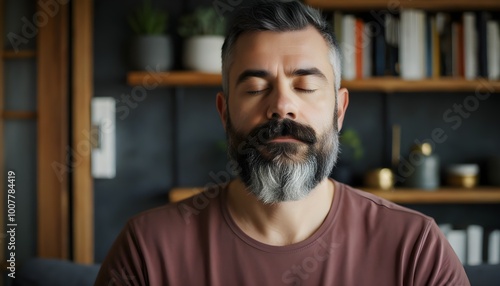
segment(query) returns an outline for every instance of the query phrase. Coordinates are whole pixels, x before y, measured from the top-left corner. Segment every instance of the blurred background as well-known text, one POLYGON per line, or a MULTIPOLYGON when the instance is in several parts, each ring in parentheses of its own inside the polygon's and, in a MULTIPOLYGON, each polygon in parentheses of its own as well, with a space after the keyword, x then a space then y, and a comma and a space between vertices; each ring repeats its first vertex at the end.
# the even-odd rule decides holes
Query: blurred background
MULTIPOLYGON (((2 54, 0 68, 2 191, 2 272, 5 285, 10 285, 9 273, 8 226, 9 222, 8 171, 15 171, 15 259, 17 268, 33 257, 57 258, 88 264, 101 263, 112 243, 129 218, 142 211, 167 203, 169 191, 174 188, 200 188, 212 182, 225 183, 228 178, 224 131, 215 108, 215 94, 221 90, 218 66, 211 67, 209 49, 217 40, 194 44, 188 40, 194 35, 219 34, 220 25, 242 1, 187 0, 183 1, 139 0, 110 1, 2 0, 1 5, 2 54), (190 62, 196 55, 185 55, 202 47, 201 63, 190 62), (150 39, 161 34, 167 39, 150 39), (137 40, 139 34, 151 38, 137 40)), ((371 36, 351 43, 354 51, 345 53, 344 65, 353 65, 358 70, 346 71, 348 79, 342 84, 350 89, 350 102, 343 129, 349 136, 344 137, 338 170, 332 171, 332 177, 366 190, 390 196, 400 191, 405 197, 392 196, 393 200, 431 216, 441 225, 447 225, 454 230, 465 230, 471 225, 481 225, 481 263, 488 263, 488 235, 500 226, 500 176, 498 164, 500 156, 500 87, 495 68, 483 67, 481 37, 498 38, 498 29, 481 31, 481 22, 492 20, 498 24, 500 5, 482 1, 446 10, 440 0, 419 8, 426 12, 423 29, 435 41, 408 55, 397 50, 408 46, 402 35, 417 37, 418 31, 399 30, 399 44, 390 45, 386 20, 378 21, 379 15, 391 15, 403 25, 403 12, 390 9, 382 0, 372 6, 362 4, 369 1, 352 1, 353 5, 332 1, 306 1, 321 8, 338 33, 337 37, 345 48, 360 30, 371 36), (437 13, 444 12, 451 28, 466 35, 467 20, 464 14, 473 11, 478 46, 472 52, 466 47, 444 46, 448 35, 431 23, 444 19, 437 13), (467 166, 477 180, 470 189, 449 182, 449 170, 458 164, 467 166), (390 168, 394 178, 387 191, 367 182, 366 175, 377 168, 390 168), (410 71, 415 65, 405 58, 417 57, 417 53, 423 54, 420 74, 410 71), (414 145, 431 142, 432 153, 424 153, 414 145), (402 161, 408 161, 419 177, 406 174, 402 161), (433 166, 434 174, 419 174, 427 163, 433 166), (349 37, 350 17, 355 17, 354 28, 349 37), (478 58, 471 62, 467 53, 475 54, 478 58), (483 15, 483 10, 492 10, 492 15, 483 15), (433 186, 424 186, 429 180, 437 183, 433 186), (386 30, 369 30, 370 25, 386 30), (449 60, 447 54, 456 55, 449 60)), ((496 53, 485 51, 496 65, 500 66, 496 53)))

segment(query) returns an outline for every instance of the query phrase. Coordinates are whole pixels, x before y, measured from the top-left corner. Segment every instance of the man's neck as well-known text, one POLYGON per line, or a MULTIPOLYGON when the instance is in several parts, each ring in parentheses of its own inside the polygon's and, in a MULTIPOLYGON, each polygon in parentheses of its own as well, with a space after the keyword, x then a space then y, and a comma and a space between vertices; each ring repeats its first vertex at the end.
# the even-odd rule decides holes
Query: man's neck
POLYGON ((311 236, 321 225, 329 212, 333 201, 334 185, 331 180, 325 179, 313 189, 307 197, 299 201, 285 202, 271 205, 265 204, 258 200, 256 196, 249 192, 241 180, 237 179, 229 184, 228 189, 228 198, 227 202, 230 215, 243 232, 256 240, 266 244, 281 246, 296 243, 304 240, 311 236))

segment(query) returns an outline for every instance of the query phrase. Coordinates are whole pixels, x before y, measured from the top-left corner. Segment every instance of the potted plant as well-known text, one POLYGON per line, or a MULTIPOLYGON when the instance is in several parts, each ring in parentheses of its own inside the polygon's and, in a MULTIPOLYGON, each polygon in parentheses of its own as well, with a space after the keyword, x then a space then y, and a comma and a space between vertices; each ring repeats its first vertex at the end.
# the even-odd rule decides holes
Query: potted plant
POLYGON ((221 73, 221 49, 224 41, 225 23, 224 19, 220 17, 214 9, 210 7, 199 7, 192 13, 181 18, 178 31, 181 36, 185 38, 185 43, 183 57, 183 63, 185 68, 204 72, 221 73))
POLYGON ((357 131, 351 128, 347 128, 341 132, 339 140, 341 150, 337 164, 334 169, 331 176, 338 181, 348 184, 352 184, 352 176, 353 178, 352 166, 351 166, 353 162, 358 161, 363 157, 364 153, 362 142, 359 135, 357 131))
POLYGON ((131 44, 131 62, 132 68, 140 70, 145 70, 148 66, 154 69, 163 71, 171 69, 173 61, 172 58, 173 51, 171 38, 166 34, 168 14, 165 12, 157 10, 153 8, 150 0, 144 0, 143 4, 129 19, 129 24, 135 34, 131 44))

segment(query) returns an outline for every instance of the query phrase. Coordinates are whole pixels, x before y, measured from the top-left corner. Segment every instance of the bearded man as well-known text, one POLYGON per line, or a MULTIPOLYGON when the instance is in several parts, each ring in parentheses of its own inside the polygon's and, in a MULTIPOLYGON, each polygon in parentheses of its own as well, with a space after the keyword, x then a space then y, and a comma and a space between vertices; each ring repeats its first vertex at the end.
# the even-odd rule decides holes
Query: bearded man
POLYGON ((95 285, 107 285, 112 281, 118 285, 339 285, 343 286, 378 285, 469 285, 464 269, 432 218, 329 179, 329 175, 336 162, 339 147, 338 138, 348 104, 348 91, 341 87, 340 51, 331 31, 319 12, 296 1, 261 1, 239 9, 230 28, 222 50, 223 91, 216 95, 216 106, 227 134, 229 156, 238 168, 238 177, 229 183, 183 201, 145 212, 131 219, 114 244, 102 266, 95 285), (197 204, 201 197, 209 201, 205 204, 197 204), (184 210, 192 210, 187 218, 184 210))

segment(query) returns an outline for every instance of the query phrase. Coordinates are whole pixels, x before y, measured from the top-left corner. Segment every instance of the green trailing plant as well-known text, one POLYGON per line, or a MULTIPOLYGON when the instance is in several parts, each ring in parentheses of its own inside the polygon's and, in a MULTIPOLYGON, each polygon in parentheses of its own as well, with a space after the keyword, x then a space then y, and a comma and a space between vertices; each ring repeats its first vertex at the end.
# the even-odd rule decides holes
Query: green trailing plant
POLYGON ((150 0, 144 0, 143 5, 137 9, 137 10, 129 19, 129 23, 132 29, 136 34, 141 35, 156 35, 163 34, 167 28, 167 24, 168 16, 167 12, 155 10, 152 5, 150 0))
POLYGON ((354 129, 348 128, 342 131, 339 139, 341 146, 342 153, 349 155, 355 160, 359 160, 363 157, 364 153, 362 142, 358 133, 354 129))
POLYGON ((199 7, 192 13, 184 16, 180 18, 179 23, 178 33, 182 36, 187 38, 189 37, 201 35, 224 35, 225 31, 225 22, 224 18, 220 17, 215 10, 211 7, 199 7))

